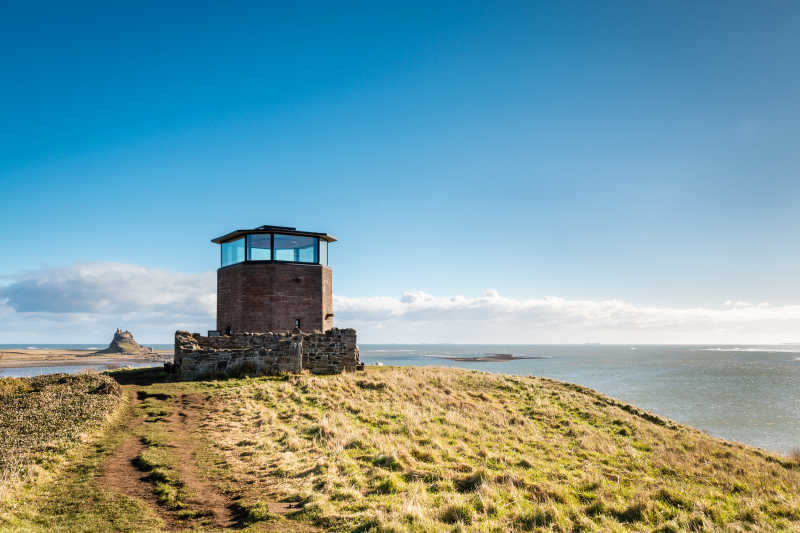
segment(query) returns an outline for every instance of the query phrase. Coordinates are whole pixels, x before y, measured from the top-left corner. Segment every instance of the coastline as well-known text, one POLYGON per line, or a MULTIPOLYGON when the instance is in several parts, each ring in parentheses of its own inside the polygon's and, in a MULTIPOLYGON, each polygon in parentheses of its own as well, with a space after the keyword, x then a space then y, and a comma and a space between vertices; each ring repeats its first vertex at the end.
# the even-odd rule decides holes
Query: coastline
POLYGON ((107 354, 93 355, 97 350, 83 350, 73 349, 69 350, 49 349, 15 349, 11 350, 0 350, 0 369, 59 366, 79 366, 89 364, 118 364, 152 362, 157 363, 172 361, 172 350, 154 350, 151 355, 118 354, 107 354))
MULTIPOLYGON (((798 447, 800 440, 800 426, 794 402, 800 399, 796 384, 800 378, 800 346, 790 352, 777 350, 775 345, 746 346, 742 345, 639 345, 635 351, 629 346, 526 345, 380 345, 360 344, 361 360, 369 366, 450 366, 521 376, 536 375, 582 385, 690 426, 700 428, 714 436, 785 454, 798 447), (496 356, 513 355, 513 359, 474 360, 491 354, 496 356), (691 392, 703 389, 702 397, 691 392)), ((72 373, 86 366, 97 372, 123 366, 161 366, 164 361, 125 355, 88 356, 99 344, 40 346, 36 348, 21 344, 0 346, 0 376, 19 377, 57 372, 72 373)), ((155 345, 159 356, 171 361, 172 345, 155 345)))

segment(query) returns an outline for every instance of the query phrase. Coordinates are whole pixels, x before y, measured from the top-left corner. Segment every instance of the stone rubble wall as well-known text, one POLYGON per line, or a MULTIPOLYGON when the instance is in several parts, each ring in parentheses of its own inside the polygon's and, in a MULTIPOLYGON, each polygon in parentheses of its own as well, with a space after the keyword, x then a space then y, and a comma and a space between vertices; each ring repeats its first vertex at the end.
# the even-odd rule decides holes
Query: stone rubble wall
POLYGON ((183 331, 175 332, 175 351, 173 368, 182 378, 188 380, 220 375, 297 373, 304 369, 316 374, 333 374, 362 368, 357 347, 355 330, 334 328, 322 333, 307 333, 297 330, 287 333, 240 333, 228 336, 209 337, 183 331))

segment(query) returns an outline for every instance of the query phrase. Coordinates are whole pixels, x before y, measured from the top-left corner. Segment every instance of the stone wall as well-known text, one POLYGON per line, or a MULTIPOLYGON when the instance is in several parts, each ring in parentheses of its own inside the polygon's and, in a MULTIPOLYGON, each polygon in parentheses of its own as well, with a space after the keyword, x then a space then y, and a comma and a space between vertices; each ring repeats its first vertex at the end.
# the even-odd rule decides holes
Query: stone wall
POLYGON ((173 369, 184 379, 195 379, 217 375, 262 374, 275 374, 289 372, 299 372, 304 369, 317 374, 330 374, 362 369, 356 342, 356 331, 352 329, 334 329, 321 333, 305 333, 298 330, 288 333, 241 333, 228 336, 208 337, 199 334, 180 331, 175 332, 175 351, 173 369))
POLYGON ((290 331, 294 329, 298 320, 303 331, 325 331, 333 327, 332 293, 332 271, 327 266, 315 264, 256 262, 244 262, 220 268, 217 272, 217 329, 224 332, 230 327, 233 333, 290 331))

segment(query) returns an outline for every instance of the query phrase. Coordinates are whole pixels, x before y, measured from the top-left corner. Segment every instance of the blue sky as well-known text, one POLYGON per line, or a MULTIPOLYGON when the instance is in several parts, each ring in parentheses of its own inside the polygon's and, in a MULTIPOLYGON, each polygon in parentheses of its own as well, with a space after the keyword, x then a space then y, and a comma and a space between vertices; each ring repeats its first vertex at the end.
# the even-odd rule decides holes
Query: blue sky
POLYGON ((340 325, 357 325, 366 341, 609 342, 784 342, 800 340, 797 221, 800 192, 800 9, 793 3, 586 2, 547 4, 475 3, 274 6, 255 3, 158 3, 6 6, 0 24, 0 98, 0 315, 0 342, 100 341, 111 324, 131 322, 149 342, 170 342, 172 325, 209 329, 214 315, 196 308, 213 305, 213 275, 219 252, 208 240, 236 228, 275 224, 328 232, 340 238, 330 253, 340 325), (521 318, 517 307, 555 299, 598 305, 611 302, 662 312, 658 329, 616 316, 612 324, 596 324, 597 312, 581 306, 582 326, 561 314, 521 318), (485 313, 463 325, 458 311, 414 318, 407 305, 424 305, 438 312, 459 298, 485 313), (155 311, 145 300, 155 285, 161 294, 186 281, 196 292, 155 311), (724 315, 705 326, 663 318, 694 309, 724 315), (767 308, 779 316, 733 319, 724 312, 767 308), (134 279, 140 293, 115 302, 114 288, 134 279), (83 305, 88 296, 108 300, 108 307, 83 305))

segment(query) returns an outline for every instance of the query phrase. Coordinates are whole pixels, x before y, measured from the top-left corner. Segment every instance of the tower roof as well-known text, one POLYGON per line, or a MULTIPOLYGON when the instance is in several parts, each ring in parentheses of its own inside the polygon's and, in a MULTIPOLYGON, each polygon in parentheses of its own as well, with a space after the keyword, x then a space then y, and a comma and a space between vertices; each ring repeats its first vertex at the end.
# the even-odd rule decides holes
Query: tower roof
POLYGON ((269 233, 277 233, 287 235, 292 235, 316 237, 328 242, 333 242, 338 239, 330 235, 323 233, 304 231, 298 231, 295 227, 290 227, 267 225, 263 225, 252 229, 238 229, 229 233, 211 240, 211 242, 219 244, 233 240, 248 234, 269 233))

